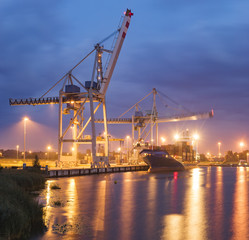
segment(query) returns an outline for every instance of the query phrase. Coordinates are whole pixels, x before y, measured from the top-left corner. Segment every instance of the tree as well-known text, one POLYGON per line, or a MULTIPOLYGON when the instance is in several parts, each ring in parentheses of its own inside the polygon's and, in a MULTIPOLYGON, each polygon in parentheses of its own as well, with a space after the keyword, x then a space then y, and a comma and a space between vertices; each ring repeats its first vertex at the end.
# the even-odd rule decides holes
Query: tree
POLYGON ((238 159, 238 154, 237 153, 233 153, 231 150, 227 152, 225 156, 225 162, 238 162, 239 158, 238 159))
POLYGON ((35 168, 39 168, 40 170, 41 165, 40 167, 40 163, 39 160, 38 155, 35 155, 35 159, 33 163, 33 167, 35 168))
POLYGON ((209 161, 205 155, 206 154, 200 154, 200 162, 202 162, 209 161))

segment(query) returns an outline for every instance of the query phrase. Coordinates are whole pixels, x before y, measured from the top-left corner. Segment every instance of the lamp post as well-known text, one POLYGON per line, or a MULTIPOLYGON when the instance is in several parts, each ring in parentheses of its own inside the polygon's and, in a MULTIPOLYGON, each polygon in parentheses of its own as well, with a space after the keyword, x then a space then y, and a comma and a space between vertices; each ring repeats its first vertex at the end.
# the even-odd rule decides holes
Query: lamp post
POLYGON ((239 143, 241 152, 242 154, 243 148, 245 146, 244 142, 241 142, 239 143))
POLYGON ((221 155, 221 150, 220 152, 221 148, 221 142, 218 142, 218 156, 220 159, 221 155))
POLYGON ((162 146, 165 142, 167 140, 163 137, 161 137, 162 146))
POLYGON ((49 159, 49 153, 51 149, 51 146, 49 146, 47 147, 48 153, 48 161, 49 159))
POLYGON ((175 134, 174 137, 175 141, 178 141, 180 137, 179 134, 175 134))
POLYGON ((18 158, 19 146, 19 145, 16 146, 17 154, 17 160, 18 158))
POLYGON ((26 122, 29 120, 26 116, 24 119, 24 153, 23 158, 25 161, 26 157, 26 122))

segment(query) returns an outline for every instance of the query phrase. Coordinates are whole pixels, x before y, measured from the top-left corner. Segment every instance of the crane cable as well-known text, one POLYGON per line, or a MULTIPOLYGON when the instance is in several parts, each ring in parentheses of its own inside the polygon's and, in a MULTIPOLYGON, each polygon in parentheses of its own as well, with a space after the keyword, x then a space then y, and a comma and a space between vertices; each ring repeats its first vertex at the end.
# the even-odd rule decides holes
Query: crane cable
POLYGON ((157 92, 161 94, 163 96, 168 99, 175 104, 179 106, 186 111, 190 113, 191 113, 191 111, 177 102, 172 99, 160 91, 157 90, 157 92))
POLYGON ((119 118, 120 118, 128 112, 133 108, 139 103, 149 96, 153 91, 152 91, 144 97, 130 108, 125 112, 118 117, 119 118))
POLYGON ((42 98, 47 94, 59 83, 68 75, 68 73, 72 72, 75 68, 79 66, 83 61, 93 53, 96 49, 95 48, 90 52, 80 61, 69 71, 59 80, 48 90, 38 99, 42 98))

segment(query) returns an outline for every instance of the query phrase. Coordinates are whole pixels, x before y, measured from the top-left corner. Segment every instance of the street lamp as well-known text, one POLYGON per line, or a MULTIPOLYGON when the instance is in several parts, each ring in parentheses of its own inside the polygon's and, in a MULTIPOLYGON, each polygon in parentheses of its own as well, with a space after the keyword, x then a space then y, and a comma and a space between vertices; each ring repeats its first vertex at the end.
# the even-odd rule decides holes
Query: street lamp
POLYGON ((26 117, 24 117, 23 121, 24 119, 24 153, 23 157, 24 161, 26 157, 26 152, 25 154, 26 150, 26 122, 30 119, 26 117))
POLYGON ((16 146, 17 154, 17 160, 18 158, 19 145, 16 146))
POLYGON ((161 137, 162 144, 164 144, 166 140, 164 137, 161 137))
POLYGON ((50 144, 47 148, 48 152, 48 161, 49 159, 49 152, 51 149, 51 148, 50 144))
POLYGON ((238 144, 240 145, 240 149, 241 153, 243 152, 243 148, 245 145, 243 141, 242 141, 238 144))
POLYGON ((221 142, 218 142, 218 156, 220 159, 221 155, 221 150, 220 152, 221 146, 221 142))
POLYGON ((179 138, 179 134, 175 134, 174 137, 175 140, 178 141, 180 137, 179 138))

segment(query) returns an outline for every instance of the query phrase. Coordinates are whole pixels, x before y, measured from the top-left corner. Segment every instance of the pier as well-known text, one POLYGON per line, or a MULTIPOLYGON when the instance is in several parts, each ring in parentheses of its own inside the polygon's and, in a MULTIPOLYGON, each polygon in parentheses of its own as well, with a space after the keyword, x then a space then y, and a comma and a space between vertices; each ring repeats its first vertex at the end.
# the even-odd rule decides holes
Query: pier
POLYGON ((104 168, 91 168, 65 169, 58 169, 48 170, 47 173, 47 177, 50 178, 66 177, 75 176, 79 176, 96 174, 109 173, 123 172, 136 171, 146 171, 150 168, 149 167, 148 165, 132 165, 130 166, 119 166, 104 168))

